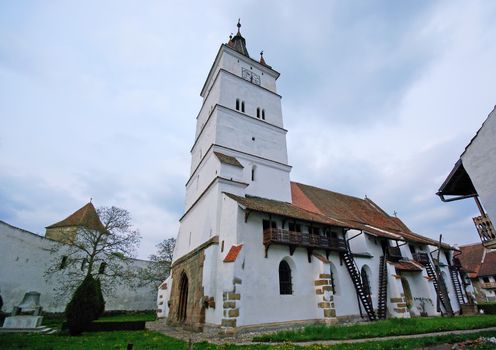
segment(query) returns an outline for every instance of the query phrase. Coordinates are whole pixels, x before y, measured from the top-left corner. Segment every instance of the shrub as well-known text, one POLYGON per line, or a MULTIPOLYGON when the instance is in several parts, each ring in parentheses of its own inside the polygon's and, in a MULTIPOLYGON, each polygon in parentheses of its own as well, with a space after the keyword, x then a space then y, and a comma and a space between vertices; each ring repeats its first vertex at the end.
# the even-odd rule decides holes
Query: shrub
POLYGON ((96 279, 95 281, 97 294, 98 298, 97 317, 97 318, 101 318, 99 317, 103 316, 105 309, 105 301, 102 292, 101 287, 101 283, 100 279, 96 279))
POLYGON ((479 303, 478 306, 479 310, 483 310, 484 314, 496 314, 496 302, 489 302, 485 303, 479 303))
POLYGON ((65 314, 67 321, 67 326, 71 335, 79 335, 88 328, 90 323, 98 317, 99 306, 96 280, 89 274, 83 281, 76 290, 67 306, 66 305, 65 314))

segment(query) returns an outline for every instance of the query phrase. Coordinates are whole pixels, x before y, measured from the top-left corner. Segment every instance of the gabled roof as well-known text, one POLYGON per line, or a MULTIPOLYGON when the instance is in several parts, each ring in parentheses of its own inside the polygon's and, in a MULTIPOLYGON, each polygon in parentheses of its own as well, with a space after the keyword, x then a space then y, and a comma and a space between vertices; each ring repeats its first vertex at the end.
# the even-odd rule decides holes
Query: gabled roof
POLYGON ((223 154, 224 153, 216 152, 214 151, 215 156, 218 158, 221 163, 227 164, 238 167, 243 168, 242 164, 234 157, 223 154))
POLYGON ((47 229, 61 227, 74 227, 72 226, 84 227, 88 229, 96 230, 102 232, 106 231, 104 226, 101 222, 99 218, 95 208, 91 202, 90 202, 63 220, 51 225, 46 227, 47 229))
POLYGON ((480 243, 473 244, 464 246, 460 246, 461 253, 458 257, 462 266, 463 270, 467 272, 470 278, 474 278, 478 277, 496 275, 496 251, 487 249, 480 243))

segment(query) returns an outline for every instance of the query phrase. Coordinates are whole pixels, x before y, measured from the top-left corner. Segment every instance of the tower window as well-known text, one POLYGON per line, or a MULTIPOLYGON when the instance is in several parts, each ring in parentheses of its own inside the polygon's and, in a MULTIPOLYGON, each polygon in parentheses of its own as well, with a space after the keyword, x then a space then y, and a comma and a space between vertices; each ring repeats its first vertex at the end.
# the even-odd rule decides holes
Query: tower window
POLYGON ((251 170, 251 181, 255 181, 255 176, 256 166, 254 165, 251 170))
POLYGON ((265 120, 265 111, 266 110, 262 109, 262 119, 265 120))
POLYGON ((283 295, 291 295, 293 291, 292 290, 292 284, 291 269, 289 265, 286 261, 282 260, 280 263, 279 268, 279 278, 280 294, 283 295))
POLYGON ((257 118, 260 118, 260 108, 257 108, 257 118))
POLYGON ((243 100, 241 103, 241 110, 244 114, 245 110, 245 103, 243 100))
POLYGON ((238 110, 239 112, 240 106, 240 100, 238 99, 236 99, 236 110, 238 110))

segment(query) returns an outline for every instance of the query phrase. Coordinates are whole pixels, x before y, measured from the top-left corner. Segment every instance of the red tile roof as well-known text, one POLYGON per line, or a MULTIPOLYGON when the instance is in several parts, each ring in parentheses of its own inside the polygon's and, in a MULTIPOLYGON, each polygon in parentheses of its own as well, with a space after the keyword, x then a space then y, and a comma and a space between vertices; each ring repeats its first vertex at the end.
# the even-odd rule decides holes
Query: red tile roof
POLYGON ((243 246, 243 244, 239 244, 241 245, 232 245, 230 249, 223 261, 226 262, 235 262, 237 258, 237 257, 241 250, 243 246))
POLYGON ((106 231, 104 226, 101 222, 99 218, 95 208, 91 202, 90 202, 63 220, 51 225, 46 227, 47 229, 51 228, 64 227, 79 226, 84 227, 88 229, 96 230, 102 232, 106 231))
MULTIPOLYGON (((399 218, 390 216, 369 198, 362 199, 299 183, 291 182, 292 198, 293 204, 304 209, 325 215, 325 216, 351 223, 370 234, 387 238, 404 240, 433 245, 437 245, 436 241, 427 237, 412 232, 399 218)), ((449 249, 449 245, 443 243, 442 246, 449 249)))
POLYGON ((408 261, 400 261, 398 262, 393 263, 393 264, 396 269, 400 271, 422 271, 422 267, 414 262, 408 261))
POLYGON ((468 272, 469 277, 472 278, 496 275, 496 251, 487 249, 480 243, 469 245, 459 247, 462 253, 458 257, 464 271, 468 272))

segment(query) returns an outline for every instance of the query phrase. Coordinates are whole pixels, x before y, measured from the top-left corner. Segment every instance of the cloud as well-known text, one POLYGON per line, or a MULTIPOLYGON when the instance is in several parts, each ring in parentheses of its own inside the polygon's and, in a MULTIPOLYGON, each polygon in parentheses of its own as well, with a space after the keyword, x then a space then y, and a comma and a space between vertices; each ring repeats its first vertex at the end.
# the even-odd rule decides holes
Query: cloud
POLYGON ((288 136, 288 151, 294 180, 361 197, 367 195, 389 212, 397 211, 407 224, 420 233, 435 236, 442 231, 447 239, 461 243, 477 240, 470 218, 476 208, 470 202, 443 204, 434 193, 493 106, 496 51, 494 46, 496 5, 485 1, 399 2, 346 2, 292 3, 252 1, 201 3, 196 4, 155 1, 144 4, 131 1, 87 2, 83 4, 60 2, 43 3, 1 3, 0 11, 0 220, 43 234, 43 227, 67 216, 93 197, 95 205, 116 205, 129 210, 144 237, 138 256, 147 257, 161 239, 176 235, 184 204, 185 184, 191 171, 189 150, 194 140, 195 118, 202 103, 199 93, 219 46, 234 31, 237 18, 241 16, 243 32, 252 58, 263 48, 267 62, 282 74, 278 82, 288 136))

